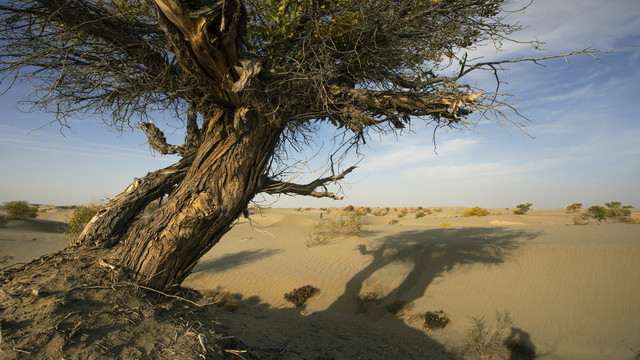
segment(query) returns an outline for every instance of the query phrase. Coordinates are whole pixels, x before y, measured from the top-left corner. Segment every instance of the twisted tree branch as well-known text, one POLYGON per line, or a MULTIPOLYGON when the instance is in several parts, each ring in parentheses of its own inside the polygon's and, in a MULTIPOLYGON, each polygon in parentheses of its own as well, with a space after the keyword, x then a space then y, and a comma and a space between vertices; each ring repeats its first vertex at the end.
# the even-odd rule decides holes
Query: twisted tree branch
POLYGON ((343 178, 358 167, 352 166, 347 169, 340 174, 318 179, 306 185, 274 180, 270 178, 264 178, 263 185, 260 191, 269 194, 294 194, 307 196, 311 196, 319 198, 330 198, 336 200, 340 200, 344 197, 337 196, 333 193, 327 190, 326 185, 331 182, 336 182, 343 179, 343 178), (316 191, 318 187, 322 187, 325 191, 316 191))

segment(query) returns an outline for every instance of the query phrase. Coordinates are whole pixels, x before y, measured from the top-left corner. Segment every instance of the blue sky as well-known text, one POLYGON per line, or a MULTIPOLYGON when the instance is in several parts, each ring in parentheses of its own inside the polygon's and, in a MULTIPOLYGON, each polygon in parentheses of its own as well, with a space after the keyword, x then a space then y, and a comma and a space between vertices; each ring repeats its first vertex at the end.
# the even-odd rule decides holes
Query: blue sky
MULTIPOLYGON (((502 78, 509 83, 500 90, 520 96, 517 105, 531 121, 526 128, 532 139, 515 128, 482 121, 473 132, 438 132, 436 153, 432 141, 432 129, 416 121, 410 132, 401 136, 373 137, 363 149, 364 157, 342 187, 345 199, 341 201, 282 196, 274 206, 297 207, 345 206, 349 204, 368 206, 462 206, 511 207, 524 202, 532 202, 534 208, 562 208, 573 202, 593 205, 615 200, 640 207, 640 124, 637 107, 640 90, 640 57, 620 54, 609 54, 596 61, 584 55, 569 59, 570 65, 561 59, 546 62, 544 67, 528 64, 512 65, 502 78)), ((21 199, 35 203, 58 204, 80 204, 115 196, 127 187, 134 178, 176 162, 176 157, 162 157, 152 154, 141 132, 118 134, 112 132, 94 119, 72 120, 72 131, 65 131, 63 137, 57 127, 41 127, 52 119, 50 114, 19 112, 14 105, 29 89, 15 89, 0 98, 0 202, 21 199)), ((513 14, 512 18, 527 27, 515 37, 521 40, 537 39, 546 43, 539 57, 588 47, 609 48, 625 45, 640 45, 640 7, 637 0, 536 0, 524 14, 513 14)), ((481 56, 487 59, 508 58, 533 55, 531 49, 522 45, 506 44, 498 55, 493 47, 485 47, 468 57, 481 56)), ((492 89, 494 85, 489 74, 479 74, 469 79, 476 86, 492 89)), ((182 136, 180 130, 167 129, 177 143, 182 136)), ((274 199, 259 197, 260 203, 271 204, 274 199)), ((640 47, 623 50, 640 55, 640 47)), ((332 129, 324 129, 323 134, 330 134, 332 129)), ((163 119, 155 121, 162 127, 163 119)))

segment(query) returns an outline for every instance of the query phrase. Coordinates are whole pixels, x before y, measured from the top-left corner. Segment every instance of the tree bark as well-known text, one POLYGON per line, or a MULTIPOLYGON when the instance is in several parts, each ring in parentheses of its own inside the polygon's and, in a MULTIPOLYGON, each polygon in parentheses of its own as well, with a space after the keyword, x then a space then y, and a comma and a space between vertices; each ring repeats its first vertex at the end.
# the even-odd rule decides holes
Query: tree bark
MULTIPOLYGON (((243 122, 237 123, 232 132, 222 128, 218 131, 209 131, 203 139, 187 174, 175 190, 170 193, 164 204, 150 216, 135 223, 118 247, 114 248, 120 260, 120 265, 129 271, 136 280, 147 286, 165 290, 180 284, 189 274, 199 259, 228 231, 235 220, 240 216, 256 193, 260 190, 264 173, 280 137, 282 129, 275 121, 267 121, 263 115, 251 111, 243 114, 243 122)), ((236 114, 231 110, 220 110, 209 124, 218 124, 227 119, 233 119, 236 114)))
POLYGON ((115 245, 127 231, 134 220, 151 202, 173 191, 175 186, 183 180, 193 160, 193 156, 181 160, 172 166, 151 173, 140 179, 136 179, 124 192, 117 196, 105 206, 105 208, 95 215, 77 239, 72 242, 71 246, 88 246, 111 247, 115 245))

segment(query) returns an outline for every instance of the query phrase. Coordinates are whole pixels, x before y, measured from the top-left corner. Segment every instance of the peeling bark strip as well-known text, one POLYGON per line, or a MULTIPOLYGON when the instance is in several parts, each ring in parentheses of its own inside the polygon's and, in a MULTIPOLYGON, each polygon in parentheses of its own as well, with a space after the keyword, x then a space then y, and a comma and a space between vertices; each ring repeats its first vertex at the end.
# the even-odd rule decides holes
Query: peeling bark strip
POLYGON ((78 238, 70 245, 79 246, 90 246, 113 247, 127 231, 134 220, 151 202, 173 191, 175 186, 184 179, 193 160, 192 156, 164 169, 158 170, 140 179, 136 179, 125 191, 116 197, 90 221, 78 238))
POLYGON ((262 177, 282 132, 281 128, 272 126, 273 122, 255 112, 249 112, 246 119, 250 124, 241 131, 208 134, 208 139, 203 141, 186 176, 169 196, 161 207, 151 215, 135 224, 117 249, 121 259, 121 265, 145 285, 158 289, 165 289, 179 285, 190 272, 197 262, 230 228, 232 223, 242 214, 249 202, 260 189, 262 177))

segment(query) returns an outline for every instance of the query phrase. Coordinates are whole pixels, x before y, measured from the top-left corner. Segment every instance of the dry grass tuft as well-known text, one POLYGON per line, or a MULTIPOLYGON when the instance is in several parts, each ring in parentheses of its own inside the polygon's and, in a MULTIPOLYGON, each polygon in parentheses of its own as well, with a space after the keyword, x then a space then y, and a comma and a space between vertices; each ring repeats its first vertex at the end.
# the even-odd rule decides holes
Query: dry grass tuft
POLYGON ((285 294, 284 299, 289 302, 294 304, 297 307, 304 305, 308 299, 318 293, 320 290, 310 285, 306 285, 295 289, 291 292, 285 294))
POLYGON ((200 292, 205 299, 209 299, 215 304, 223 308, 228 311, 232 312, 238 309, 238 299, 232 293, 218 289, 207 289, 200 292))
POLYGON ((306 234, 306 238, 305 243, 307 247, 311 247, 315 246, 331 244, 331 239, 342 237, 355 236, 361 235, 366 231, 363 217, 355 214, 350 215, 341 217, 337 219, 328 219, 315 222, 310 232, 306 234))

